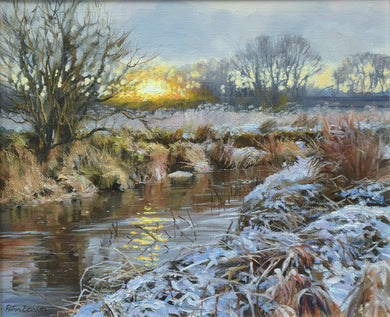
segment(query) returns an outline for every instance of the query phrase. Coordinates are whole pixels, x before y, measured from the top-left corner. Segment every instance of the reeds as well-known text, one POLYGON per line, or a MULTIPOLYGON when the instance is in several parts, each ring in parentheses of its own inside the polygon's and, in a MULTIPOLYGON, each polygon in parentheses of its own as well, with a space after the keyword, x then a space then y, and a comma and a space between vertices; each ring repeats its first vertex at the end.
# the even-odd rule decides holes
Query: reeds
POLYGON ((291 127, 300 128, 306 130, 311 130, 315 128, 319 123, 319 119, 318 117, 314 115, 310 118, 309 119, 309 115, 306 113, 300 113, 296 119, 292 122, 291 127))
POLYGON ((385 148, 380 139, 376 138, 371 131, 360 128, 359 122, 355 122, 353 112, 349 115, 345 115, 333 120, 323 118, 323 138, 320 143, 321 154, 316 163, 319 168, 319 173, 324 174, 341 181, 338 182, 344 184, 352 183, 357 180, 368 179, 373 180, 388 177, 390 173, 389 165, 389 161, 385 156, 385 148))
POLYGON ((266 153, 263 160, 272 167, 278 169, 282 168, 282 167, 285 162, 290 165, 296 162, 298 156, 303 154, 302 149, 294 142, 287 139, 282 141, 283 140, 278 139, 273 135, 269 135, 268 140, 264 142, 261 146, 266 153))

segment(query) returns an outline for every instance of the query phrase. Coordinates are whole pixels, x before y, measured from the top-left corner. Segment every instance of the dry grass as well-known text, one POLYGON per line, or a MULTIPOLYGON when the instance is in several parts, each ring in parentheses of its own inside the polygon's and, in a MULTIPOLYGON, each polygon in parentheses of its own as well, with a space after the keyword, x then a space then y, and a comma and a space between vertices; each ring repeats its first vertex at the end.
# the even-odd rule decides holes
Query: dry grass
POLYGON ((365 272, 359 284, 349 295, 346 300, 349 300, 349 304, 346 312, 346 316, 351 317, 361 317, 365 316, 376 317, 385 317, 390 315, 390 266, 388 261, 383 261, 381 262, 372 264, 365 268, 365 272))
MULTIPOLYGON (((245 237, 233 236, 228 248, 234 250, 234 255, 227 252, 224 256, 219 255, 218 250, 215 256, 203 260, 195 259, 206 250, 196 248, 194 258, 177 260, 149 272, 142 272, 142 276, 136 277, 134 269, 130 268, 129 273, 131 279, 135 278, 134 284, 130 281, 126 293, 127 302, 132 304, 123 310, 122 299, 113 297, 104 309, 108 311, 107 306, 118 315, 127 315, 134 312, 152 316, 155 310, 166 305, 174 310, 178 308, 182 316, 194 315, 217 316, 221 315, 242 316, 304 316, 308 317, 333 316, 338 316, 338 311, 323 284, 315 279, 309 272, 313 270, 313 266, 324 261, 313 249, 297 236, 287 234, 277 234, 265 230, 254 235, 245 237), (209 271, 207 280, 198 273, 209 271), (138 283, 143 278, 149 283, 138 283), (279 238, 283 235, 284 239, 279 238)), ((123 274, 119 275, 116 283, 113 274, 104 273, 101 279, 107 285, 119 285, 123 278, 123 274)))
POLYGON ((193 141, 197 143, 202 143, 207 140, 210 139, 214 139, 216 136, 216 131, 210 126, 212 125, 202 125, 198 126, 194 133, 194 136, 193 141))
POLYGON ((177 142, 170 145, 169 149, 168 164, 168 168, 169 172, 173 172, 179 170, 184 171, 195 172, 193 171, 201 172, 208 171, 210 168, 206 158, 206 155, 202 147, 198 144, 187 142, 177 142))
POLYGON ((263 134, 271 133, 272 132, 276 129, 277 125, 277 121, 274 119, 269 119, 265 121, 257 128, 263 134))
POLYGON ((313 115, 310 119, 309 116, 307 113, 300 113, 296 119, 292 122, 291 126, 294 127, 298 128, 309 129, 310 130, 315 128, 319 123, 319 118, 315 115, 313 115))
POLYGON ((184 140, 183 139, 184 130, 181 128, 177 129, 175 132, 171 132, 167 130, 155 128, 152 132, 152 139, 149 141, 156 142, 163 145, 167 145, 180 141, 184 140))
POLYGON ((389 177, 390 173, 389 165, 389 161, 385 156, 385 148, 382 142, 370 131, 364 130, 360 128, 359 122, 355 122, 354 113, 348 115, 344 115, 334 119, 328 119, 323 116, 323 137, 319 145, 321 154, 314 164, 319 168, 319 173, 336 180, 338 184, 346 185, 358 180, 367 179, 379 179, 389 177))
POLYGON ((227 169, 234 168, 236 165, 233 160, 234 149, 233 146, 229 145, 230 144, 225 144, 220 140, 217 141, 212 143, 208 146, 207 153, 211 161, 217 168, 222 169, 227 169))
MULTIPOLYGON (((315 280, 312 274, 314 270, 314 262, 320 262, 327 266, 326 261, 319 256, 314 249, 299 239, 296 241, 281 241, 278 235, 265 232, 264 236, 259 236, 261 248, 254 252, 249 252, 241 258, 241 269, 245 263, 248 269, 248 274, 253 276, 259 286, 257 292, 263 293, 271 305, 271 311, 273 316, 313 316, 336 316, 336 307, 323 284, 315 280), (273 285, 268 288, 264 288, 260 287, 261 283, 270 278, 274 280, 273 285)), ((253 307, 256 315, 265 315, 259 301, 255 301, 253 307)), ((239 270, 232 267, 229 272, 241 271, 241 277, 243 269, 239 270)), ((239 277, 238 273, 229 277, 232 279, 239 277)))
POLYGON ((235 135, 233 135, 229 132, 227 132, 224 136, 224 140, 225 142, 229 142, 229 141, 237 147, 239 148, 242 147, 259 147, 259 143, 261 143, 264 138, 263 136, 257 133, 253 132, 246 132, 235 135))
POLYGON ((297 156, 301 155, 304 153, 299 146, 292 141, 286 140, 282 141, 277 139, 274 135, 269 135, 268 140, 262 144, 262 148, 267 154, 265 155, 263 160, 272 167, 277 169, 281 168, 285 162, 290 165, 296 162, 297 156))
POLYGON ((341 315, 322 283, 314 282, 305 275, 297 273, 296 270, 292 269, 285 275, 278 272, 277 276, 278 280, 277 284, 270 288, 267 293, 276 304, 272 311, 274 316, 294 316, 315 317, 322 317, 329 316, 336 317, 341 315))
POLYGON ((92 186, 88 183, 88 179, 95 186, 100 189, 127 189, 132 187, 132 183, 127 172, 122 167, 120 161, 112 155, 105 144, 100 149, 86 141, 78 141, 74 143, 69 154, 64 159, 64 166, 59 172, 58 177, 62 182, 75 191, 88 191, 93 190, 92 186))
POLYGON ((0 172, 0 203, 4 203, 10 201, 17 202, 39 198, 38 197, 51 195, 54 191, 58 189, 54 181, 44 176, 42 172, 42 168, 39 164, 34 154, 26 148, 26 140, 19 136, 14 136, 12 142, 7 146, 0 150, 0 163, 1 167, 0 172))

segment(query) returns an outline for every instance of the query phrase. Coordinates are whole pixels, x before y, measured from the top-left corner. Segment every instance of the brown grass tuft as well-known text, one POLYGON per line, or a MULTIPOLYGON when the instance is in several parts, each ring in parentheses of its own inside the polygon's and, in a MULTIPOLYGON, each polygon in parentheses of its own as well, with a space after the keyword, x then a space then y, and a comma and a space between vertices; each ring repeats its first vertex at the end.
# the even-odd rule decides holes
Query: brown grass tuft
POLYGON ((279 140, 273 135, 269 135, 267 140, 262 145, 262 149, 268 153, 264 156, 263 160, 272 167, 278 169, 282 167, 285 162, 290 165, 296 162, 297 157, 303 154, 299 146, 292 141, 288 140, 279 140))
POLYGON ((349 294, 348 298, 350 302, 346 312, 346 316, 351 317, 365 316, 376 317, 383 317, 390 316, 390 266, 388 261, 384 261, 372 264, 366 269, 361 281, 359 285, 349 294))
POLYGON ((194 133, 194 142, 201 143, 207 140, 208 139, 212 139, 216 137, 216 131, 213 129, 212 129, 211 125, 199 125, 194 133))
POLYGON ((339 316, 335 308, 336 306, 331 299, 324 286, 320 283, 314 282, 304 275, 296 272, 296 270, 292 269, 285 276, 279 272, 277 274, 278 282, 266 292, 275 303, 276 301, 276 305, 274 309, 274 316, 295 316, 298 312, 298 316, 307 317, 312 317, 339 316))
POLYGON ((301 128, 312 129, 319 123, 319 118, 316 116, 314 116, 310 118, 309 117, 307 113, 300 113, 298 116, 291 125, 293 127, 301 128))
POLYGON ((208 171, 210 168, 208 162, 207 162, 205 153, 201 145, 188 142, 177 142, 170 145, 169 149, 168 164, 169 168, 169 172, 173 172, 179 170, 192 172, 194 171, 201 172, 208 171))
POLYGON ((323 138, 320 142, 321 154, 314 164, 319 168, 319 173, 338 180, 338 184, 345 185, 361 179, 378 179, 390 176, 389 161, 385 156, 385 148, 382 142, 370 131, 361 129, 359 122, 355 122, 353 112, 349 115, 343 115, 336 119, 328 119, 323 116, 323 138))
POLYGON ((277 121, 274 119, 269 119, 265 121, 257 128, 263 134, 271 133, 272 132, 276 129, 277 125, 277 121))
POLYGON ((233 158, 234 149, 231 145, 227 145, 225 144, 220 140, 217 141, 212 143, 209 147, 207 152, 210 158, 210 159, 215 166, 220 169, 228 169, 234 167, 233 161, 232 156, 233 158))
POLYGON ((13 140, 13 142, 0 151, 0 163, 1 167, 0 172, 0 203, 5 203, 10 201, 17 202, 28 200, 35 199, 41 196, 46 196, 54 193, 55 183, 44 176, 41 170, 41 167, 33 153, 26 148, 23 140, 13 140))

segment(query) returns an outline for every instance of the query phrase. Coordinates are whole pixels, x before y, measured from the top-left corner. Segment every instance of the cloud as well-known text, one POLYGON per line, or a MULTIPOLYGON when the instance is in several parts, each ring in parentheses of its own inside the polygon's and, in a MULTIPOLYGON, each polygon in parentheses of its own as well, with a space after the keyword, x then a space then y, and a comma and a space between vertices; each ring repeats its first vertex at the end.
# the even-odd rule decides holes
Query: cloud
POLYGON ((285 34, 301 34, 311 42, 314 49, 320 52, 325 61, 338 61, 349 54, 365 51, 372 51, 386 54, 390 51, 389 38, 389 5, 387 1, 231 1, 168 1, 142 2, 125 1, 121 2, 108 2, 104 4, 108 12, 123 29, 134 27, 133 38, 140 46, 150 51, 159 49, 161 58, 169 61, 194 62, 199 59, 213 57, 230 57, 235 49, 250 39, 262 34, 274 36, 285 34))

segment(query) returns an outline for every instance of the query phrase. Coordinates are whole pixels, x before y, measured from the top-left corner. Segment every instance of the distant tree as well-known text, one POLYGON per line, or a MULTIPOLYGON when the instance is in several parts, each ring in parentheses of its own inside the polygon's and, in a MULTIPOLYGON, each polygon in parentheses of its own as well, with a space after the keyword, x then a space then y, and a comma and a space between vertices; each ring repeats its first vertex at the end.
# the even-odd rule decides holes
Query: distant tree
POLYGON ((306 39, 301 36, 293 35, 285 35, 274 40, 268 36, 259 36, 255 40, 247 42, 246 46, 236 52, 233 61, 235 68, 244 76, 250 79, 253 85, 256 94, 268 105, 278 105, 280 102, 280 95, 285 94, 292 100, 297 100, 304 94, 307 81, 310 77, 321 69, 320 63, 321 57, 311 47, 310 43, 306 39))
POLYGON ((230 61, 226 59, 211 58, 205 61, 200 61, 194 65, 194 71, 198 72, 200 76, 199 80, 203 83, 205 87, 209 89, 214 96, 225 97, 233 97, 234 91, 234 84, 229 79, 230 74, 232 70, 232 65, 230 61))
POLYGON ((337 92, 343 91, 350 94, 356 94, 369 95, 375 93, 380 93, 382 94, 388 92, 390 88, 390 56, 381 54, 376 54, 368 52, 360 53, 349 56, 342 61, 340 66, 334 71, 333 76, 335 80, 337 92))
POLYGON ((91 110, 98 103, 108 100, 114 96, 119 88, 122 77, 130 69, 145 61, 143 56, 138 56, 139 50, 131 46, 128 33, 116 34, 105 20, 99 18, 97 7, 89 2, 89 10, 82 14, 81 1, 56 0, 37 2, 34 7, 31 3, 21 5, 16 1, 9 13, 3 8, 0 20, 0 81, 9 93, 8 96, 9 102, 1 104, 2 113, 14 120, 18 119, 31 125, 38 140, 38 157, 41 162, 45 161, 49 152, 53 147, 85 137, 100 129, 91 130, 88 134, 80 134, 80 123, 85 119, 99 119, 91 115, 91 110))

